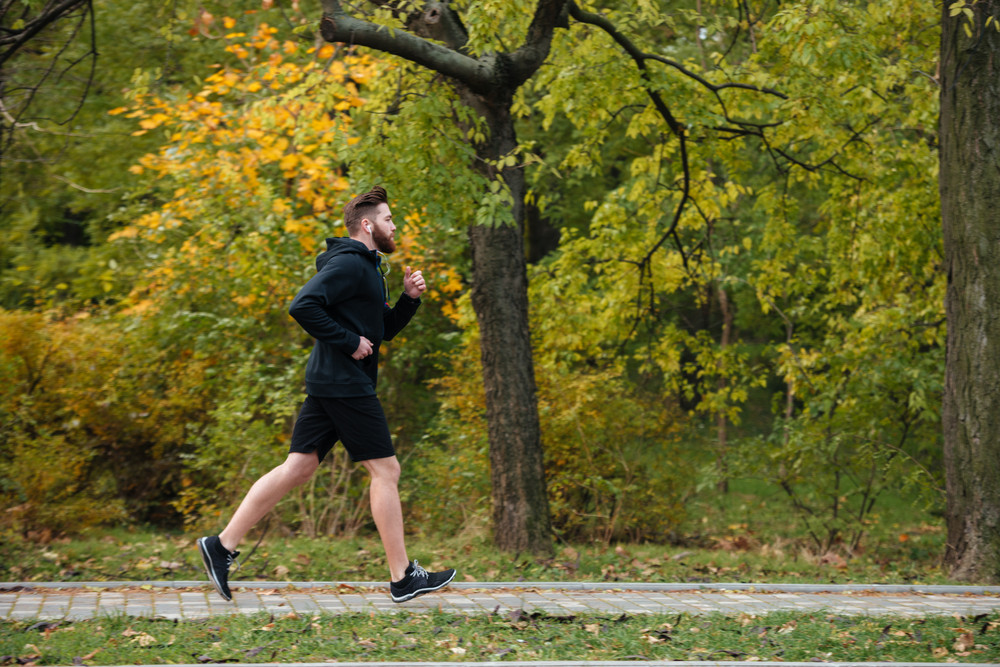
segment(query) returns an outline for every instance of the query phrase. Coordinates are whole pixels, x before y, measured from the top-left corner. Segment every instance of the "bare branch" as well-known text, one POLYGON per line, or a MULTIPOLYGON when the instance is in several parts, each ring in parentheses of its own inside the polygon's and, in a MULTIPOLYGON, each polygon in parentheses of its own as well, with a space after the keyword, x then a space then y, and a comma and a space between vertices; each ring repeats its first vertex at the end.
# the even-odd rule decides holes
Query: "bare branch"
POLYGON ((52 177, 64 183, 77 190, 90 194, 111 194, 121 189, 117 187, 110 189, 93 189, 85 187, 74 182, 65 177, 56 174, 52 174, 52 177))
POLYGON ((8 17, 10 3, 0 7, 0 33, 7 41, 3 56, 9 58, 25 45, 31 28, 37 28, 33 34, 35 41, 41 40, 40 33, 43 27, 50 27, 58 20, 72 23, 68 30, 60 34, 58 47, 50 39, 45 49, 25 51, 35 68, 15 68, 10 61, 3 68, 3 86, 0 97, 0 158, 5 158, 19 128, 29 128, 41 132, 38 121, 47 120, 60 125, 69 125, 80 111, 93 82, 97 55, 93 8, 90 0, 78 0, 74 5, 62 0, 49 0, 33 19, 27 15, 28 9, 23 9, 21 16, 13 20, 8 17), (66 89, 65 77, 85 60, 91 61, 87 77, 80 79, 83 83, 76 106, 66 118, 56 119, 29 116, 36 97, 43 88, 60 87, 66 89), (67 60, 68 54, 81 32, 89 24, 89 48, 83 55, 67 60), (32 82, 20 81, 23 77, 32 77, 32 82))
POLYGON ((13 28, 12 25, 0 28, 0 57, 0 67, 27 43, 49 25, 75 10, 81 7, 90 8, 91 0, 62 0, 58 2, 49 2, 38 15, 25 22, 23 26, 17 29, 13 28))

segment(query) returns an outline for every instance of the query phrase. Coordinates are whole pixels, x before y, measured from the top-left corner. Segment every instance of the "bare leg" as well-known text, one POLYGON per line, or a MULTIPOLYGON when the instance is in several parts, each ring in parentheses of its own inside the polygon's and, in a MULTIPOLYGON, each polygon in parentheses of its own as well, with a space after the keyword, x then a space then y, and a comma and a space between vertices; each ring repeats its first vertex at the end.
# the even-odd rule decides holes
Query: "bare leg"
POLYGON ((409 563, 405 545, 402 511, 398 488, 400 466, 396 456, 369 460, 361 462, 371 474, 370 497, 372 514, 386 553, 387 562, 390 569, 391 581, 398 581, 404 578, 406 569, 409 563))
POLYGON ((291 452, 283 463, 273 469, 257 480, 246 495, 225 529, 219 536, 222 545, 229 551, 233 551, 248 531, 273 508, 292 489, 309 480, 316 470, 319 464, 318 456, 314 453, 305 453, 291 452))

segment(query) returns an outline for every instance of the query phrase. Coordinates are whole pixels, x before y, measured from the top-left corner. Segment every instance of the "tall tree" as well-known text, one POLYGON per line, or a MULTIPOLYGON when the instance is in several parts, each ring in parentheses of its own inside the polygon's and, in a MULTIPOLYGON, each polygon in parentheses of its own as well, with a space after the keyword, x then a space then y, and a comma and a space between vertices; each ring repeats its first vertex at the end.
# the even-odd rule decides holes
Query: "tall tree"
MULTIPOLYGON (((372 0, 364 5, 370 14, 362 19, 345 11, 338 0, 324 0, 320 32, 327 41, 370 47, 401 58, 445 78, 485 131, 469 133, 478 168, 492 189, 482 197, 493 202, 495 217, 481 216, 468 229, 472 257, 472 303, 478 319, 491 461, 493 522, 497 546, 509 550, 550 550, 548 513, 528 320, 523 240, 525 221, 525 174, 514 123, 519 91, 527 81, 547 78, 540 69, 554 44, 569 40, 575 61, 560 79, 584 82, 589 69, 578 62, 609 54, 607 39, 614 43, 609 61, 595 67, 605 73, 624 64, 623 74, 646 99, 639 107, 649 110, 625 133, 652 126, 662 164, 663 181, 657 180, 642 209, 650 219, 664 222, 637 263, 641 288, 652 283, 653 259, 660 249, 674 243, 686 268, 687 260, 681 236, 681 221, 694 199, 688 153, 689 128, 670 107, 682 85, 699 87, 714 108, 691 123, 736 137, 761 137, 768 125, 754 120, 737 120, 727 114, 722 92, 785 96, 757 85, 736 83, 722 71, 714 83, 673 58, 661 55, 657 36, 644 32, 643 26, 664 24, 665 17, 653 3, 641 3, 617 13, 613 10, 592 11, 568 0, 536 0, 486 7, 464 6, 462 18, 447 2, 420 3, 372 0), (516 23, 521 29, 504 31, 503 37, 484 39, 481 34, 504 29, 503 21, 516 23), (570 38, 553 42, 556 27, 570 28, 570 38), (678 73, 683 85, 656 71, 656 67, 678 73), (518 46, 506 45, 516 33, 518 46), (502 212, 496 202, 503 201, 509 208, 502 212), (601 42, 587 38, 598 33, 601 42)), ((614 83, 594 80, 594 90, 612 89, 614 83)), ((628 108, 608 113, 612 121, 628 108)), ((584 97, 585 82, 573 90, 584 97)), ((553 86, 567 91, 559 80, 553 86)))
POLYGON ((996 212, 1000 206, 1000 135, 1000 55, 1000 0, 980 0, 973 2, 943 3, 940 61, 940 190, 947 278, 946 309, 948 325, 943 418, 947 498, 947 561, 956 579, 1000 582, 1000 363, 1000 330, 997 326, 996 305, 1000 300, 1000 232, 996 212))
POLYGON ((394 54, 447 77, 465 104, 475 111, 488 130, 473 145, 484 176, 495 182, 500 178, 511 203, 508 221, 491 220, 469 226, 468 233, 472 256, 472 300, 478 318, 490 447, 494 533, 497 546, 508 551, 546 552, 551 550, 550 525, 528 319, 526 261, 523 243, 525 216, 525 182, 523 166, 506 159, 519 149, 511 110, 516 92, 540 67, 548 55, 555 27, 566 22, 566 0, 539 0, 522 46, 505 53, 491 51, 477 58, 467 52, 468 33, 446 2, 428 3, 419 11, 402 10, 412 3, 375 2, 402 19, 407 30, 394 30, 347 14, 338 0, 324 0, 321 33, 326 41, 358 44, 394 54))

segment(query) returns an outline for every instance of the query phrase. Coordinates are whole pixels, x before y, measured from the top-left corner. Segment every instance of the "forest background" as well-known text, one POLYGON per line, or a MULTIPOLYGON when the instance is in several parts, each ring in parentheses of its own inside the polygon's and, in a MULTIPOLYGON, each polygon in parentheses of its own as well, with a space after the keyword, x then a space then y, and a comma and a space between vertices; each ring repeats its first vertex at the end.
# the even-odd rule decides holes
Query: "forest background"
MULTIPOLYGON (((606 17, 651 55, 641 69, 601 30, 577 21, 556 32, 546 64, 515 95, 518 147, 489 167, 523 166, 527 185, 525 232, 532 348, 552 526, 558 539, 571 543, 643 542, 685 544, 704 530, 687 508, 749 479, 787 513, 786 538, 819 557, 858 555, 883 503, 904 497, 925 532, 939 535, 943 505, 941 413, 945 326, 937 147, 939 12, 931 3, 639 1, 580 6, 606 17), (669 100, 672 112, 689 130, 683 145, 669 136, 648 89, 669 100)), ((0 527, 4 540, 47 540, 92 526, 131 523, 197 532, 216 529, 251 482, 285 455, 311 341, 287 316, 287 303, 309 276, 324 237, 343 234, 338 211, 352 195, 378 183, 387 185, 403 238, 388 279, 398 293, 403 265, 420 266, 431 284, 418 318, 385 351, 379 388, 404 466, 403 494, 410 523, 462 535, 490 530, 490 471, 477 323, 470 300, 469 224, 504 224, 510 192, 470 166, 479 159, 470 148, 483 125, 439 77, 394 56, 323 42, 317 35, 318 2, 116 3, 95 0, 79 22, 56 23, 34 50, 5 65, 0 226, 0 527)), ((368 526, 364 477, 336 452, 330 467, 280 505, 272 521, 288 533, 352 535, 368 526)), ((459 2, 474 52, 517 40, 532 16, 528 2, 459 2)), ((390 25, 398 16, 373 2, 371 15, 390 25)))

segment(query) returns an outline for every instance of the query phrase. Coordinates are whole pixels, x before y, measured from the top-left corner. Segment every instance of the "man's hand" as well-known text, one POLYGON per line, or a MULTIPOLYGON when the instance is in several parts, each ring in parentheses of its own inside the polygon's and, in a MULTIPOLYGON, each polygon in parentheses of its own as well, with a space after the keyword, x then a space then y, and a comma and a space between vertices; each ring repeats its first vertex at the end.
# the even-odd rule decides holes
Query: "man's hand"
POLYGON ((361 335, 357 350, 351 355, 353 359, 360 360, 367 357, 373 353, 373 347, 371 341, 365 337, 361 335))
POLYGON ((411 266, 406 266, 403 281, 405 294, 413 299, 418 299, 426 289, 426 284, 421 270, 412 271, 411 266))

